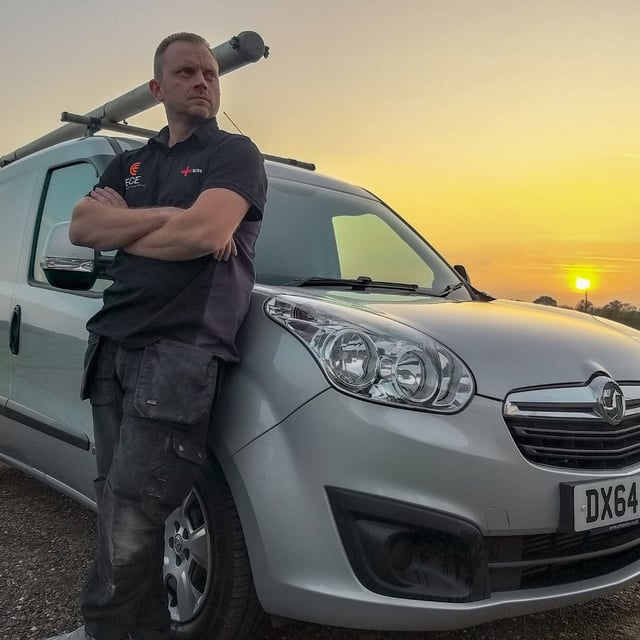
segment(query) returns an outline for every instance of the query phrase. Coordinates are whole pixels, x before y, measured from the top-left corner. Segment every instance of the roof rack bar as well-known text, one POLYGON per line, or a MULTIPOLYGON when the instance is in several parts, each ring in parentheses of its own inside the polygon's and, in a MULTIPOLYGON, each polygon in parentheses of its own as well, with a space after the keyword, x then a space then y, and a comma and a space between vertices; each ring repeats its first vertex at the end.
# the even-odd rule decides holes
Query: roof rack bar
MULTIPOLYGON (((218 62, 221 76, 268 56, 269 50, 260 35, 252 31, 245 31, 210 49, 218 62)), ((86 114, 86 118, 95 118, 115 123, 144 111, 157 104, 150 92, 148 85, 145 83, 115 99, 110 101, 86 114)), ((0 168, 14 161, 63 141, 83 136, 86 131, 87 124, 69 123, 0 158, 0 168)))
POLYGON ((157 135, 157 131, 126 124, 115 122, 101 118, 92 117, 84 115, 73 114, 65 111, 61 115, 61 121, 76 124, 80 124, 86 127, 87 132, 91 134, 103 129, 121 133, 149 138, 157 135))
MULTIPOLYGON (((88 134, 92 135, 102 129, 149 138, 156 136, 158 132, 150 129, 146 129, 99 118, 63 112, 61 115, 61 121, 84 125, 88 134)), ((311 171, 315 171, 316 167, 314 163, 302 161, 296 159, 267 154, 262 154, 264 159, 287 165, 303 168, 311 171)))
POLYGON ((312 171, 316 171, 316 166, 314 163, 278 156, 267 154, 263 154, 263 158, 266 160, 270 160, 279 163, 306 169, 312 171))

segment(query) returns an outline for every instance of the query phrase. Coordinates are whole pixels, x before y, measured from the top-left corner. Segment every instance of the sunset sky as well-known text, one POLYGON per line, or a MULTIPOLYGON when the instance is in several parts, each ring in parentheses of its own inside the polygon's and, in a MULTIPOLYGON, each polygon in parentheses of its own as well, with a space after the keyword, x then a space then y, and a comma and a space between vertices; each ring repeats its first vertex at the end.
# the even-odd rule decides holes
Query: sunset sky
MULTIPOLYGON (((292 0, 135 0, 57 0, 3 0, 0 27, 0 73, 3 78, 0 129, 0 156, 59 126, 59 112, 85 113, 149 79, 153 52, 160 39, 173 31, 197 31, 215 45, 244 30, 259 31, 272 51, 269 58, 222 79, 222 108, 264 152, 316 162, 319 171, 363 185, 379 195, 423 234, 452 263, 465 263, 474 284, 495 296, 527 300, 546 294, 572 307, 585 295, 574 287, 577 275, 592 280, 588 299, 600 306, 614 299, 640 306, 640 8, 639 0, 326 0, 319 2, 292 0)), ((163 109, 156 108, 131 120, 132 124, 156 128, 163 125, 163 109)), ((221 128, 234 129, 221 111, 221 128)))

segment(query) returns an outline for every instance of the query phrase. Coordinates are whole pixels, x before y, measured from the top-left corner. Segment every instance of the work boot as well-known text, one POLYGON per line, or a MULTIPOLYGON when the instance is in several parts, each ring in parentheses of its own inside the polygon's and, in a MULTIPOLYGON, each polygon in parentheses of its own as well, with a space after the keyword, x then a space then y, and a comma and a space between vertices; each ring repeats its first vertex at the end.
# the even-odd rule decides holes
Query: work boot
POLYGON ((93 640, 91 636, 85 631, 85 627, 82 626, 74 631, 48 638, 45 640, 93 640))

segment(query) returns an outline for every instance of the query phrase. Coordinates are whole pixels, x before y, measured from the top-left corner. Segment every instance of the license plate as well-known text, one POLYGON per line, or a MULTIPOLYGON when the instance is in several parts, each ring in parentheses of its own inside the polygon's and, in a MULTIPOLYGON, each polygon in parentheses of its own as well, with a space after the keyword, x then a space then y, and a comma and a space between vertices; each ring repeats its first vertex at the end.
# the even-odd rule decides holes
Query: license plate
POLYGON ((601 528, 620 528, 637 524, 640 520, 640 475, 621 478, 606 479, 584 483, 567 483, 561 485, 561 510, 564 527, 578 532, 601 528))

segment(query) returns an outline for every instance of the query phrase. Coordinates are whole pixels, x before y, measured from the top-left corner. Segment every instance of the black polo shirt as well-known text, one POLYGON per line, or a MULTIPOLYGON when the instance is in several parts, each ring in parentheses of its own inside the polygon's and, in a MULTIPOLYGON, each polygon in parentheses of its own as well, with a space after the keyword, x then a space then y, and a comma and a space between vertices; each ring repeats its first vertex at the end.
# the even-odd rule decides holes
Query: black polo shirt
POLYGON ((122 153, 114 159, 104 172, 98 186, 112 188, 123 196, 135 216, 135 209, 159 206, 190 207, 205 189, 224 188, 237 192, 250 203, 250 209, 234 234, 238 255, 225 262, 219 262, 208 256, 186 261, 169 261, 140 257, 119 250, 108 272, 115 282, 105 291, 103 308, 86 324, 89 331, 107 337, 128 348, 144 347, 162 338, 176 340, 210 349, 214 355, 228 361, 238 360, 235 335, 246 314, 255 277, 253 263, 255 242, 260 227, 266 196, 266 180, 262 155, 248 138, 219 130, 214 118, 199 127, 187 140, 168 148, 168 128, 164 129, 144 147, 122 153))

